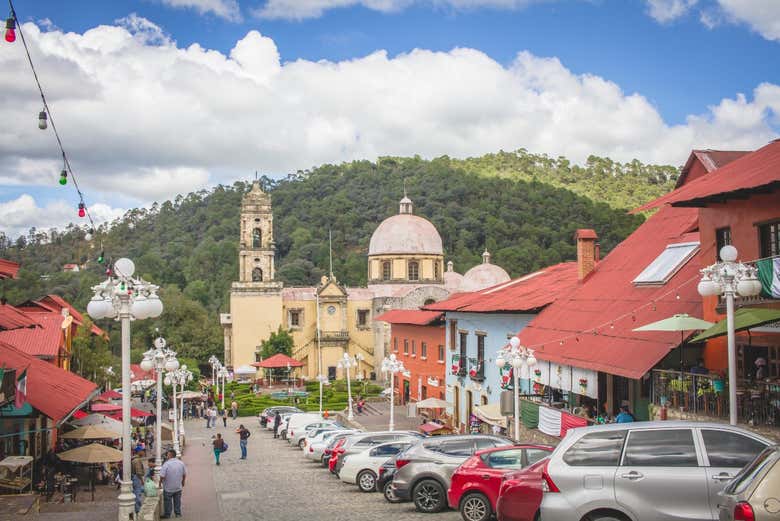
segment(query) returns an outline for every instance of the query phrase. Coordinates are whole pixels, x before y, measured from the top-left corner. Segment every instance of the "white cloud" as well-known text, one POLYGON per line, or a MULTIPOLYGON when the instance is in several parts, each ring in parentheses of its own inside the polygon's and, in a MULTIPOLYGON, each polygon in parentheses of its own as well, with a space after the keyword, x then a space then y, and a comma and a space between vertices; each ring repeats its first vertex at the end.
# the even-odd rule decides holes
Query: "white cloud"
POLYGON ((252 15, 260 18, 297 20, 320 17, 328 10, 358 6, 385 13, 398 12, 414 4, 419 4, 448 9, 465 10, 480 8, 518 9, 533 3, 539 3, 554 0, 266 0, 262 6, 255 8, 250 11, 252 15))
POLYGON ((200 14, 211 14, 229 21, 238 22, 242 20, 239 4, 237 0, 159 0, 165 5, 176 8, 190 8, 195 10, 200 14))
POLYGON ((646 0, 648 5, 648 14, 659 22, 664 23, 670 22, 683 16, 696 4, 698 0, 646 0))
MULTIPOLYGON (((42 230, 47 230, 55 227, 62 230, 71 222, 82 225, 89 224, 86 219, 76 217, 77 209, 61 201, 55 201, 40 208, 32 195, 22 194, 18 198, 0 203, 0 220, 3 224, 0 230, 11 238, 24 234, 32 227, 42 230)), ((125 210, 99 203, 89 207, 90 214, 97 225, 103 222, 110 221, 123 215, 125 210)))
MULTIPOLYGON (((767 83, 729 98, 678 125, 668 125, 651 102, 639 93, 625 93, 617 84, 599 76, 574 74, 555 58, 543 58, 522 51, 508 67, 475 49, 457 48, 445 53, 418 49, 392 57, 383 51, 340 62, 297 60, 283 64, 274 41, 252 30, 227 55, 195 45, 180 49, 173 41, 162 45, 120 26, 101 26, 81 33, 43 32, 30 22, 23 26, 74 169, 91 208, 101 202, 113 207, 145 204, 241 177, 250 178, 255 170, 274 176, 322 164, 388 155, 467 156, 520 148, 582 161, 590 154, 679 165, 693 147, 757 148, 775 137, 780 105, 780 87, 767 83)), ((52 132, 36 128, 40 102, 29 74, 21 46, 14 45, 0 55, 0 95, 4 125, 0 135, 0 186, 16 185, 33 194, 42 186, 55 187, 61 164, 52 132)), ((0 219, 0 229, 21 226, 0 219)), ((138 27, 154 28, 136 19, 138 27)), ((74 212, 68 202, 66 216, 74 212)))
POLYGON ((780 0, 718 0, 718 3, 726 16, 736 23, 744 23, 767 39, 776 41, 780 40, 780 0))

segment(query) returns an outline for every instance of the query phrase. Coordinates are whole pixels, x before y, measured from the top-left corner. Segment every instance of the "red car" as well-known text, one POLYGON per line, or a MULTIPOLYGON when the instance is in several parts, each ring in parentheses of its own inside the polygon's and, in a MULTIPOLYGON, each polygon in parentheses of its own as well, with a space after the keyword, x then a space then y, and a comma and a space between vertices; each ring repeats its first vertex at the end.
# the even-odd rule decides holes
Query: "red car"
POLYGON ((530 444, 518 444, 520 445, 497 447, 477 452, 458 467, 452 477, 448 495, 449 506, 460 511, 464 521, 487 521, 496 510, 496 503, 504 474, 526 468, 549 455, 554 448, 549 446, 530 444))
POLYGON ((555 487, 546 472, 549 459, 545 458, 524 469, 507 473, 502 481, 496 506, 496 514, 498 521, 536 521, 544 491, 549 491, 555 487))

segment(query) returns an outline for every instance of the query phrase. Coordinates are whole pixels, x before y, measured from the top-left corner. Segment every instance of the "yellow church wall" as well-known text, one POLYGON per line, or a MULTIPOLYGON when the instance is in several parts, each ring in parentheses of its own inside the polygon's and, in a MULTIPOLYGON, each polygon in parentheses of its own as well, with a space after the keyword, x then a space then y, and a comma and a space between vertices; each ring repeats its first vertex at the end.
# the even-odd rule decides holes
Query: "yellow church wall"
POLYGON ((419 280, 432 281, 434 280, 441 281, 443 272, 443 256, 439 255, 378 255, 372 256, 369 260, 369 281, 372 283, 382 283, 382 263, 386 261, 392 262, 392 274, 391 281, 396 282, 407 281, 408 273, 408 261, 417 261, 419 264, 419 280), (439 270, 438 277, 436 277, 435 264, 439 264, 439 270))
POLYGON ((233 367, 238 367, 255 362, 255 354, 257 347, 265 340, 282 324, 282 296, 277 294, 265 295, 248 295, 237 293, 231 293, 230 304, 232 319, 232 361, 233 367))

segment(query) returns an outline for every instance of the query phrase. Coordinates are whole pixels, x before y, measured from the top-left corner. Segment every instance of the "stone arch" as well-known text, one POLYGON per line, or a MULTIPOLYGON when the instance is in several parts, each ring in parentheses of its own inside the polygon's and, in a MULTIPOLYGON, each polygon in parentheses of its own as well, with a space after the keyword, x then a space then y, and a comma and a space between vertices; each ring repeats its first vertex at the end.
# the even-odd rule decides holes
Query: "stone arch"
POLYGON ((261 228, 257 227, 253 229, 252 236, 252 242, 253 248, 260 248, 262 244, 262 233, 261 228))
POLYGON ((254 282, 258 282, 263 281, 263 272, 261 268, 259 267, 255 267, 252 272, 252 281, 254 282))

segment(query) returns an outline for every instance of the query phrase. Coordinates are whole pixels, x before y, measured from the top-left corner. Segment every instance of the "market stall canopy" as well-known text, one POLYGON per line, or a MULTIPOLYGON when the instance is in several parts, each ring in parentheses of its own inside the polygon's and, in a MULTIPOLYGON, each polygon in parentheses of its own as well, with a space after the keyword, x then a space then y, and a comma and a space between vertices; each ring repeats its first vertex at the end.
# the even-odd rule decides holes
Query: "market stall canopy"
POLYGON ((83 440, 88 439, 114 439, 118 437, 117 433, 106 429, 97 425, 87 425, 61 435, 60 438, 65 439, 79 439, 83 440))
POLYGON ((255 367, 268 368, 285 368, 289 365, 291 367, 301 367, 305 364, 297 360, 282 353, 278 353, 261 362, 256 362, 250 365, 255 367))
POLYGON ((116 433, 121 437, 122 429, 122 423, 113 418, 101 413, 92 413, 83 418, 71 421, 70 424, 77 426, 92 425, 99 425, 103 428, 116 433))
POLYGON ((122 460, 122 452, 116 449, 97 443, 93 443, 56 454, 60 460, 81 463, 86 463, 91 464, 102 463, 117 462, 122 460))
POLYGON ((482 421, 489 424, 498 426, 503 428, 507 428, 506 418, 501 415, 500 404, 498 403, 494 403, 492 404, 481 405, 473 407, 474 414, 482 421))
POLYGON ((94 412, 108 412, 121 411, 122 406, 117 404, 99 403, 92 403, 89 408, 94 412))
MULTIPOLYGON (((154 415, 153 413, 134 408, 131 408, 131 418, 143 418, 154 415)), ((122 411, 120 410, 106 415, 109 417, 121 421, 122 419, 122 411)))
POLYGON ((415 403, 417 409, 424 408, 452 408, 453 404, 444 400, 437 398, 428 398, 415 403))
POLYGON ((98 396, 95 400, 102 400, 106 401, 111 400, 118 400, 122 398, 122 394, 114 390, 107 390, 98 396))
MULTIPOLYGON (((780 309, 760 308, 741 308, 734 313, 734 323, 735 331, 747 330, 774 322, 780 321, 780 309)), ((725 335, 727 334, 727 329, 726 318, 694 337, 691 342, 700 342, 712 338, 725 335)))

